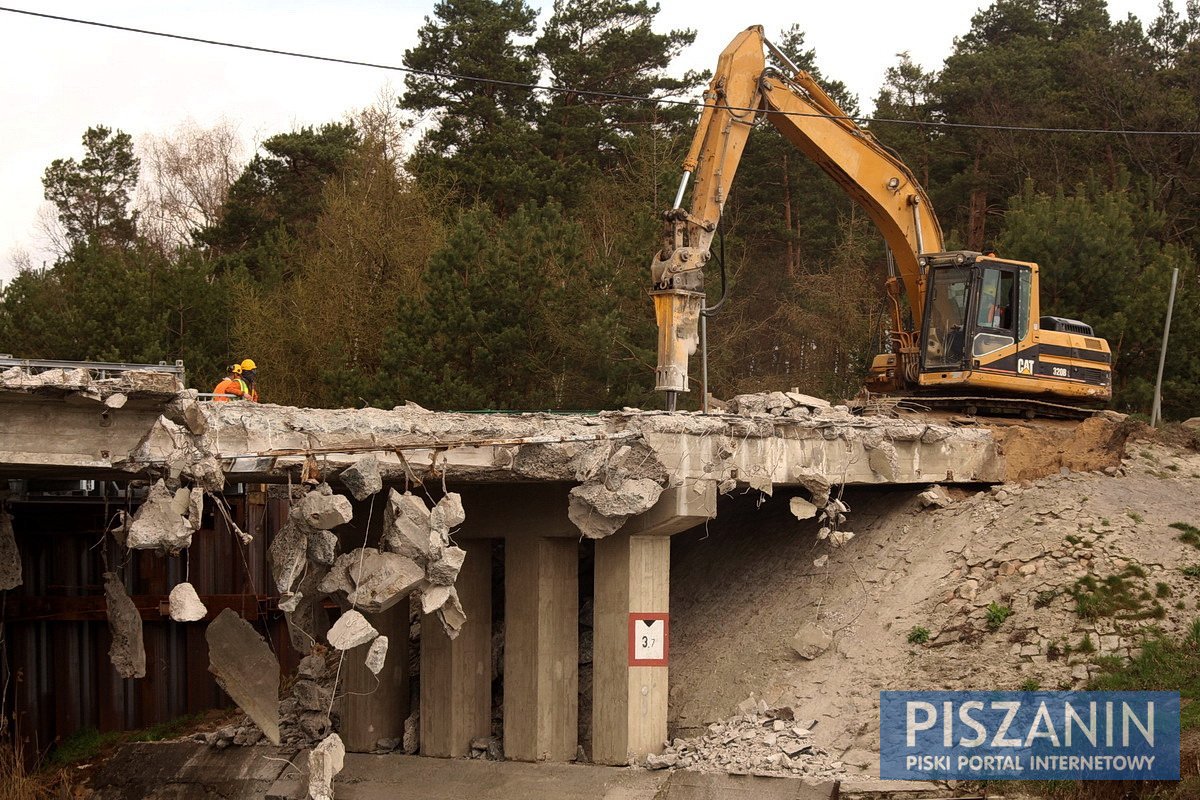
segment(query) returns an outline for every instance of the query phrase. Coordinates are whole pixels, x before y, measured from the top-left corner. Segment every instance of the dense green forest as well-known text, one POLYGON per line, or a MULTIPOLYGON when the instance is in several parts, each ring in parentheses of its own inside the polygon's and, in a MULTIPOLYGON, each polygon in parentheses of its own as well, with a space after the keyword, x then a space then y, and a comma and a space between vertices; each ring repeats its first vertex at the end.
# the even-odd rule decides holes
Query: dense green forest
MULTIPOLYGON (((657 5, 641 0, 557 0, 543 26, 526 0, 439 0, 403 60, 413 70, 497 79, 487 84, 409 74, 399 94, 341 120, 273 135, 246 161, 228 128, 191 129, 143 143, 102 124, 85 131, 80 153, 53 161, 44 172, 45 196, 57 209, 60 257, 45 270, 23 269, 0 295, 0 348, 22 357, 140 361, 183 358, 193 386, 208 390, 233 359, 255 358, 265 401, 318 406, 417 403, 433 408, 604 408, 653 404, 654 328, 647 270, 697 114, 691 108, 590 95, 696 95, 706 78, 671 66, 694 31, 654 32, 657 5), (541 82, 561 91, 531 91, 518 85, 541 82)), ((938 72, 925 72, 902 53, 877 94, 871 132, 902 155, 929 190, 951 247, 987 249, 1042 265, 1042 311, 1089 321, 1114 349, 1117 409, 1148 411, 1171 269, 1181 270, 1163 404, 1168 418, 1200 414, 1200 157, 1200 137, 1015 131, 994 126, 1194 132, 1200 130, 1200 6, 1178 11, 1165 0, 1155 20, 1113 20, 1103 0, 999 0, 975 16, 938 72), (965 123, 994 127, 939 127, 898 122, 965 123)), ((763 123, 754 130, 721 226, 730 302, 709 324, 713 393, 793 387, 828 396, 852 396, 884 335, 884 247, 870 221, 818 170, 763 123)), ((814 73, 851 114, 861 105, 833 75, 820 75, 799 24, 772 36, 797 63, 814 73)))

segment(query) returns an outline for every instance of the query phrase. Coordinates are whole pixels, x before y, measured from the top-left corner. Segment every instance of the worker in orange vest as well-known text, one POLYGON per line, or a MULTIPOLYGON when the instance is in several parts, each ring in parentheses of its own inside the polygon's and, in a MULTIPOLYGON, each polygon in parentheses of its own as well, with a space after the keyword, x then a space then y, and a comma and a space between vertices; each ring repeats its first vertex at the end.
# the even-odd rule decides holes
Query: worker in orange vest
POLYGON ((249 388, 242 378, 242 366, 235 364, 228 369, 228 374, 213 390, 213 402, 227 402, 233 399, 246 399, 249 393, 249 388))
POLYGON ((241 362, 240 367, 242 379, 247 388, 245 398, 255 403, 259 402, 259 395, 256 388, 256 363, 251 359, 247 358, 241 362))

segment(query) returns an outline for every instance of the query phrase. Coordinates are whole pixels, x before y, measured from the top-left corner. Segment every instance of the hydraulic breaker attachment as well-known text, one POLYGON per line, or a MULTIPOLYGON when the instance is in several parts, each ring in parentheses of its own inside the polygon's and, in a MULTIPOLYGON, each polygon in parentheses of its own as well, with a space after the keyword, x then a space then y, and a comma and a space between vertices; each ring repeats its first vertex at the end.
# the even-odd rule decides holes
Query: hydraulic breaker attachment
POLYGON ((688 358, 696 351, 699 338, 699 319, 705 296, 703 292, 675 289, 664 289, 651 292, 655 307, 658 330, 658 360, 656 372, 656 390, 670 392, 688 392, 688 358))

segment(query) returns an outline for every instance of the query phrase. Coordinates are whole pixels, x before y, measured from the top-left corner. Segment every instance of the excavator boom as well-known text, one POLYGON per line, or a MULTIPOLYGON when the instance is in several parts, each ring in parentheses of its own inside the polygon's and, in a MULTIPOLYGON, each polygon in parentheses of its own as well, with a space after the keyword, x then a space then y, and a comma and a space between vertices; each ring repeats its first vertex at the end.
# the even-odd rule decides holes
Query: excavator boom
POLYGON ((900 158, 852 120, 814 80, 765 39, 760 25, 741 32, 722 53, 705 97, 699 124, 683 166, 684 174, 673 207, 665 213, 662 245, 650 263, 660 344, 655 388, 668 392, 668 408, 673 408, 675 393, 689 390, 688 358, 697 347, 705 302, 703 269, 753 124, 763 116, 796 148, 831 177, 873 220, 892 254, 894 266, 885 286, 891 305, 891 348, 873 362, 867 386, 872 390, 966 395, 979 391, 1028 399, 1038 395, 1100 402, 1111 397, 1111 354, 1107 343, 1082 322, 1040 316, 1038 265, 967 251, 945 252, 944 237, 926 192, 900 158), (774 53, 784 69, 768 66, 765 50, 774 53), (689 180, 693 181, 690 205, 682 205, 689 180), (909 316, 900 301, 907 296, 909 316))
MULTIPOLYGON (((923 305, 923 273, 917 259, 920 253, 943 251, 943 235, 926 193, 907 166, 865 130, 859 127, 821 88, 809 73, 798 69, 764 38, 762 26, 753 26, 740 33, 722 53, 707 92, 698 128, 684 163, 684 177, 674 208, 668 211, 663 245, 652 262, 655 301, 660 327, 660 359, 656 388, 668 391, 687 391, 686 355, 695 350, 695 323, 702 303, 703 273, 715 232, 753 123, 762 115, 864 209, 882 233, 895 258, 897 278, 910 299, 915 328, 920 328, 923 305), (767 67, 764 48, 770 48, 788 67, 788 75, 767 67), (689 176, 692 181, 692 201, 687 211, 680 207, 689 176)), ((896 331, 903 327, 895 287, 893 320, 896 331)))

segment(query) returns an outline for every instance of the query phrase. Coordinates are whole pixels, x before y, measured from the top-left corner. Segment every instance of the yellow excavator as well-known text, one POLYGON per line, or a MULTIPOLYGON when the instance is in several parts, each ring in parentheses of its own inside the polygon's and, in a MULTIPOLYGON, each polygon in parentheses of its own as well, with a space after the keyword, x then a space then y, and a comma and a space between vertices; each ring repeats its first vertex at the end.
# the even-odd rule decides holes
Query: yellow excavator
POLYGON ((663 244, 652 260, 653 299, 659 331, 656 389, 667 393, 667 408, 674 409, 678 392, 689 392, 688 359, 697 347, 701 317, 705 312, 704 267, 752 125, 763 116, 792 144, 831 177, 865 211, 880 230, 890 253, 886 289, 891 311, 890 348, 874 358, 865 388, 869 393, 920 395, 922 403, 1001 411, 1015 409, 1027 414, 1071 412, 1076 404, 1099 404, 1111 398, 1111 352, 1107 343, 1082 322, 1040 314, 1038 265, 970 251, 945 251, 942 232, 926 192, 896 154, 855 123, 811 77, 764 37, 761 25, 742 31, 721 55, 710 84, 673 207, 665 213, 663 244), (786 68, 786 74, 766 64, 766 49, 786 68), (681 206, 690 179, 693 185, 690 208, 681 206), (902 292, 906 295, 912 323, 906 326, 902 292))

